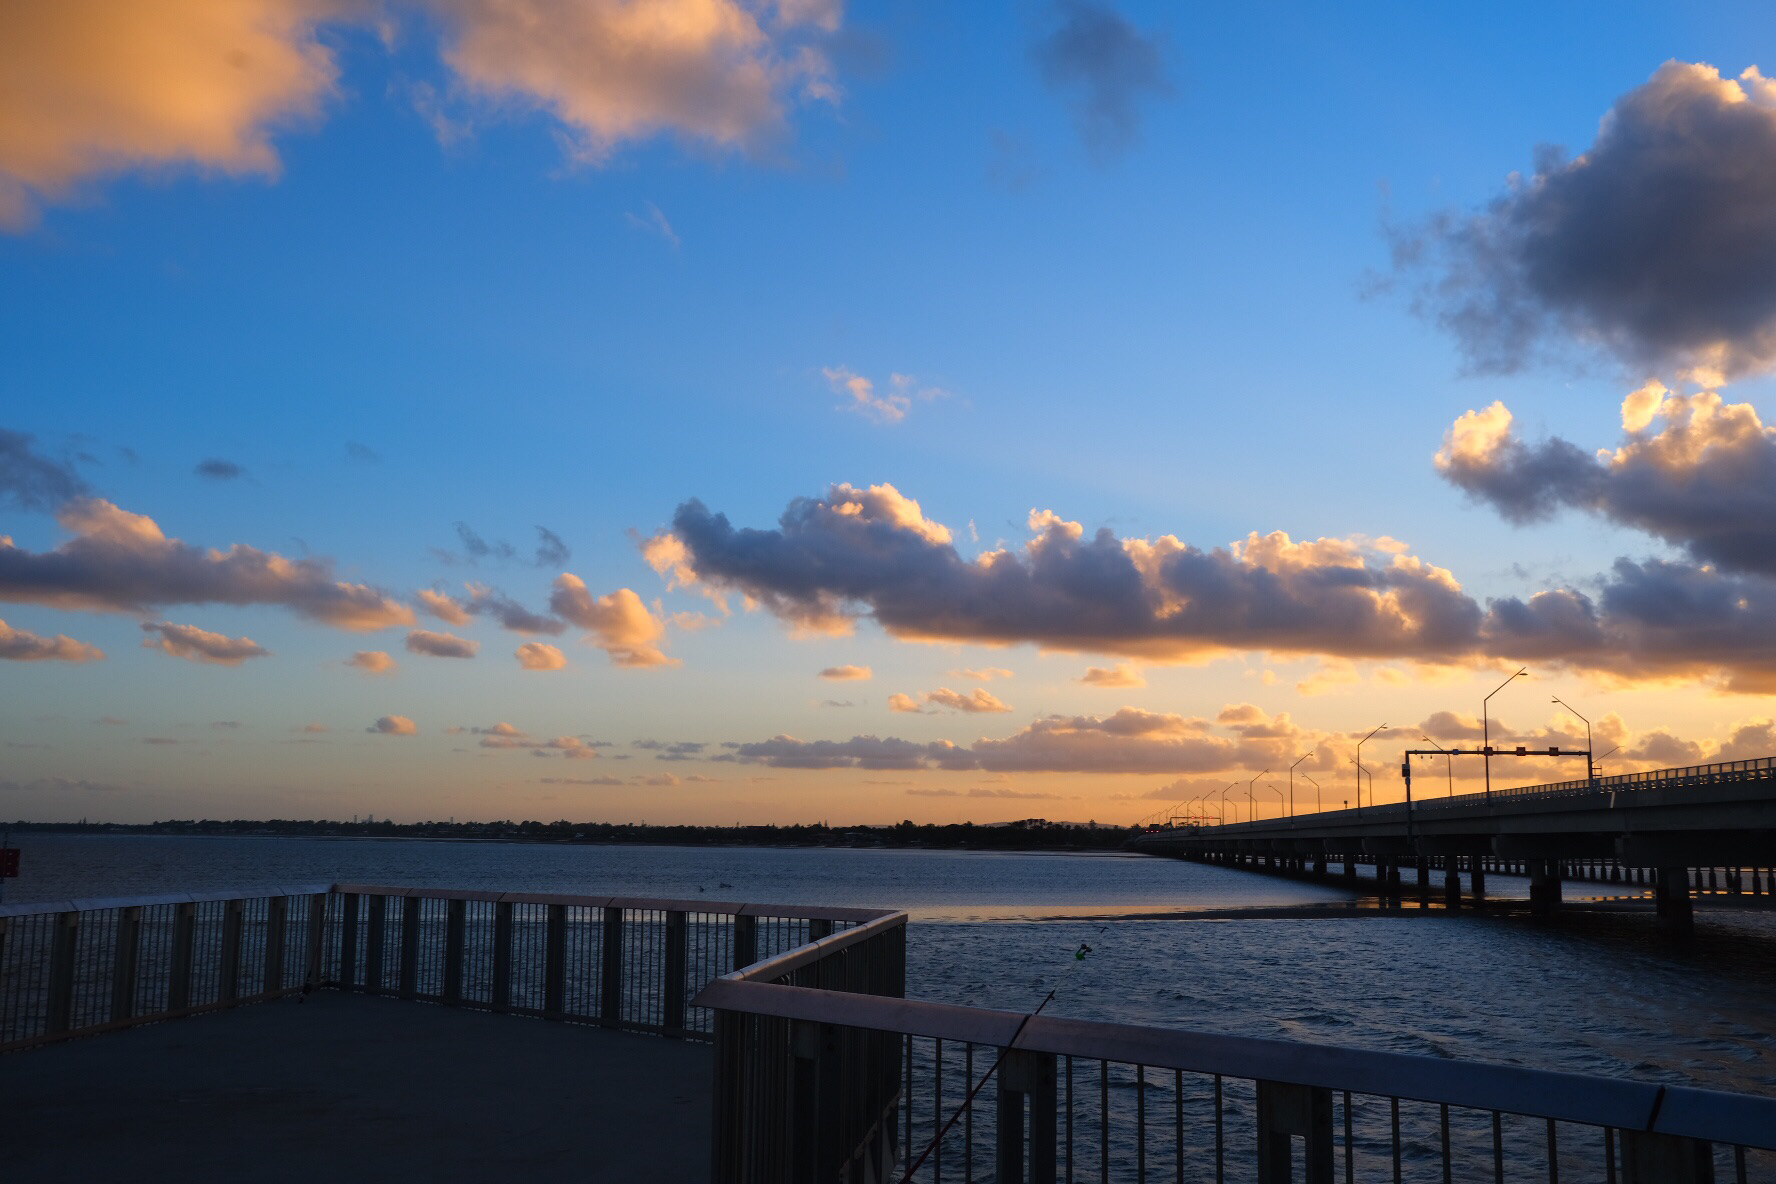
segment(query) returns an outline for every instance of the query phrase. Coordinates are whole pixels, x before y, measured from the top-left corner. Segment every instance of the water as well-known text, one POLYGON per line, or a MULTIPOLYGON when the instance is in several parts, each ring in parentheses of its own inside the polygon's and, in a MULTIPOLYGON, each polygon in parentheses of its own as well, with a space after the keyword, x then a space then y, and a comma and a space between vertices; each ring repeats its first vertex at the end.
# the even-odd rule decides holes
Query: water
POLYGON ((1027 1011, 1059 982, 1051 1014, 1272 1037, 1768 1093, 1776 1088, 1776 913, 1747 909, 1699 909, 1697 943, 1681 951, 1660 942, 1648 917, 1583 915, 1542 926, 1518 917, 1360 915, 1309 919, 1153 920, 1171 911, 1324 904, 1349 899, 1340 889, 1193 864, 1135 856, 852 849, 730 849, 315 839, 25 835, 22 877, 8 884, 8 902, 336 882, 905 908, 910 912, 909 994, 927 999, 1027 1011), (1082 963, 1071 958, 1081 941, 1096 951, 1082 963))

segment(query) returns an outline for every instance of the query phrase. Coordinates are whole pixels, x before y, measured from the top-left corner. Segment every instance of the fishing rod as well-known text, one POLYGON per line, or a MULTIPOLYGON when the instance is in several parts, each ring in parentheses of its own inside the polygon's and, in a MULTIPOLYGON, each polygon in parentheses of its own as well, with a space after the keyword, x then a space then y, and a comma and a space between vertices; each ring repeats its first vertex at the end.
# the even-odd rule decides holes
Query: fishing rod
MULTIPOLYGON (((1089 943, 1082 942, 1074 954, 1074 961, 1036 1007, 1022 1017, 1010 1040, 1000 1049, 999 1054, 970 1090, 960 1105, 902 1176, 900 1184, 910 1184, 914 1176, 962 1116, 969 1111, 975 1099, 1015 1046, 1026 1026, 1052 1002, 1065 984, 1069 975, 1094 951, 1089 943)), ((1110 926, 1107 922, 1096 930, 1093 936, 1099 936, 1110 926)), ((941 1074, 941 1063, 936 1069, 941 1074)))

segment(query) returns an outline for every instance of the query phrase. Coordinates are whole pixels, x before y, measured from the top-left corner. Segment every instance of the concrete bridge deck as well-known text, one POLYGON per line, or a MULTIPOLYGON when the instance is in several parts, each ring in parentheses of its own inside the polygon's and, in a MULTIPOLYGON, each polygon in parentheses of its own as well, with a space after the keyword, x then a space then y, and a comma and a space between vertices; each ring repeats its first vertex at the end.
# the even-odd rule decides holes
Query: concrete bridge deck
POLYGON ((708 1178, 713 1053, 710 1045, 333 991, 323 992, 0 1055, 0 1165, 7 1184, 115 1180, 141 1182, 242 1181, 299 1184, 421 1180, 436 1184, 515 1180, 540 1182, 700 1181, 708 1178))

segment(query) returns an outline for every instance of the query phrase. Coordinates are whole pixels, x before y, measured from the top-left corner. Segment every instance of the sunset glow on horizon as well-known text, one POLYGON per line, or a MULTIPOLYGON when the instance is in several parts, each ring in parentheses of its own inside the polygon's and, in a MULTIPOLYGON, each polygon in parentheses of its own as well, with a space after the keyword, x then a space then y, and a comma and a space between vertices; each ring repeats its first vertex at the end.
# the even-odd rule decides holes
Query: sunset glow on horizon
MULTIPOLYGON (((1075 0, 998 7, 799 0, 177 0, 72 0, 0 11, 0 665, 0 819, 338 818, 881 823, 1052 819, 1124 824, 1241 781, 1263 814, 1355 803, 1358 740, 1379 801, 1399 799, 1401 749, 1479 743, 1484 696, 1493 743, 1583 749, 1589 725, 1603 774, 1776 754, 1776 84, 1763 13, 1744 5, 1464 13, 1286 4, 1248 10, 1075 0)), ((1495 785, 1583 777, 1583 760, 1495 761, 1495 785)), ((1478 789, 1479 762, 1415 767, 1415 794, 1478 789)))

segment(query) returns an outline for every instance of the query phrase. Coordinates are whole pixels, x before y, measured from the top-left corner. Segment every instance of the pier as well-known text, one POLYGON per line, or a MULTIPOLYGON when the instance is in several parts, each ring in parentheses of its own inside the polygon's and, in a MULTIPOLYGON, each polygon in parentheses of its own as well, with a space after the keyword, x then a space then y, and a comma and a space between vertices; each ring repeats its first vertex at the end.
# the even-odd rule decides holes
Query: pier
POLYGON ((1295 1042, 1018 1013, 906 999, 907 915, 897 911, 346 885, 308 885, 265 891, 11 905, 0 908, 0 1101, 9 1117, 9 1180, 112 1178, 366 1181, 402 1177, 711 1181, 717 1184, 808 1182, 1238 1179, 1272 1184, 1416 1176, 1605 1179, 1637 1184, 1776 1179, 1776 1099, 1740 1093, 1295 1042))
MULTIPOLYGON (((1652 893, 1661 926, 1680 937, 1693 929, 1693 894, 1700 891, 1752 897, 1776 893, 1776 758, 1763 758, 1430 798, 1250 821, 1208 824, 1195 820, 1152 828, 1130 840, 1129 849, 1259 871, 1329 880, 1334 864, 1345 883, 1357 884, 1359 866, 1371 866, 1377 894, 1398 904, 1408 893, 1402 869, 1413 870, 1420 904, 1436 898, 1449 908, 1484 905, 1488 872, 1529 876, 1531 911, 1547 915, 1561 905, 1565 880, 1588 879, 1652 893)), ((1409 795, 1411 768, 1403 766, 1409 795)))

